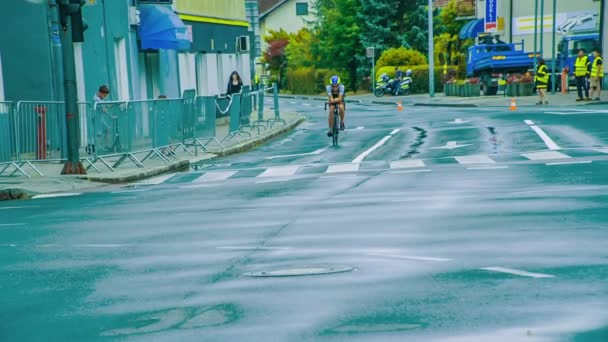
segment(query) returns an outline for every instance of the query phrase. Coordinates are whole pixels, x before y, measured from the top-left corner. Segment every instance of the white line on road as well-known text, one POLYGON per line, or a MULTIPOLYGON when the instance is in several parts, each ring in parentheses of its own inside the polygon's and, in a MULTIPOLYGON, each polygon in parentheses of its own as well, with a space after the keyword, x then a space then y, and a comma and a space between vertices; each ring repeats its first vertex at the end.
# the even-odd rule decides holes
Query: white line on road
POLYGON ((377 149, 383 145, 396 134, 401 130, 399 129, 395 129, 388 135, 383 138, 378 142, 370 148, 362 153, 353 160, 352 163, 359 163, 363 161, 367 156, 377 149))
POLYGON ((302 103, 302 105, 307 106, 311 106, 311 104, 309 103, 302 103))
POLYGON ((0 210, 4 210, 19 209, 37 208, 40 208, 37 206, 13 206, 9 207, 0 207, 0 210))
POLYGON ((22 226, 26 224, 24 223, 11 223, 9 224, 0 224, 0 227, 5 227, 22 226))
POLYGON ((524 122, 528 125, 534 125, 534 122, 530 120, 524 120, 524 122))
POLYGON ((468 156, 458 156, 453 158, 457 160, 457 162, 460 164, 466 165, 471 164, 495 164, 496 162, 487 156, 483 155, 470 155, 468 156))
POLYGON ((469 170, 489 170, 502 169, 506 169, 509 167, 507 166, 487 166, 485 167, 470 167, 466 169, 469 170))
POLYGON ((326 173, 337 173, 352 172, 356 172, 359 170, 360 164, 358 163, 352 162, 354 163, 349 163, 339 164, 329 165, 329 166, 326 171, 326 173))
POLYGON ((44 194, 33 196, 32 199, 39 199, 50 198, 67 197, 78 196, 82 194, 83 193, 58 193, 54 194, 44 194))
POLYGON ((289 101, 290 104, 297 104, 297 102, 293 101, 289 101))
POLYGON ((594 150, 602 153, 608 153, 608 148, 604 147, 605 148, 598 148, 594 150))
POLYGON ((573 161, 571 162, 555 162, 547 163, 545 164, 549 166, 558 165, 563 165, 580 164, 589 164, 593 162, 591 161, 573 161))
POLYGON ((496 272, 505 273, 522 276, 526 277, 539 278, 551 278, 556 277, 553 275, 545 274, 528 272, 526 271, 507 268, 501 267, 485 267, 480 269, 490 271, 496 272))
POLYGON ((134 193, 147 192, 153 190, 148 188, 149 189, 144 189, 126 190, 116 191, 110 192, 113 194, 124 194, 129 193, 127 194, 134 193))
POLYGON ((374 253, 370 253, 369 256, 381 257, 388 258, 400 259, 409 260, 426 261, 445 262, 450 261, 453 259, 443 258, 430 257, 420 256, 409 256, 405 255, 389 254, 374 253))
POLYGON ((266 250, 272 251, 273 250, 288 250, 292 248, 290 247, 266 247, 246 246, 219 246, 221 247, 216 247, 216 249, 220 250, 224 250, 245 251, 266 250))
POLYGON ((553 150, 559 150, 562 148, 554 142, 541 128, 537 126, 532 124, 528 124, 530 128, 536 132, 540 137, 548 148, 548 149, 553 150))
POLYGON ((285 155, 281 155, 275 156, 265 157, 265 159, 270 159, 270 160, 274 159, 285 158, 302 156, 317 155, 318 155, 326 151, 328 149, 326 148, 322 148, 311 152, 305 153, 293 154, 285 155))
POLYGON ((138 182, 134 183, 134 185, 157 185, 163 183, 168 180, 175 176, 174 174, 166 174, 168 175, 164 175, 152 178, 138 182))
POLYGON ((390 161, 390 168, 393 169, 413 168, 424 167, 425 165, 424 161, 419 159, 408 159, 404 160, 390 161))
POLYGON ((193 181, 191 182, 194 183, 200 183, 217 181, 221 181, 231 177, 237 173, 237 171, 211 171, 204 174, 193 181))
POLYGON ((201 188, 218 186, 222 184, 223 183, 217 183, 213 184, 199 184, 180 186, 179 189, 192 189, 201 188))
POLYGON ((392 174, 398 174, 415 173, 419 173, 430 172, 433 170, 429 169, 417 169, 413 170, 406 170, 394 171, 390 171, 387 173, 392 174))
POLYGON ((291 178, 272 179, 257 181, 256 180, 255 184, 259 184, 274 183, 287 182, 293 180, 294 178, 289 177, 291 178))
POLYGON ((300 166, 281 166, 279 167, 272 167, 265 170, 265 171, 256 177, 260 177, 258 178, 271 177, 291 176, 293 175, 298 171, 299 167, 300 166))
POLYGON ((356 130, 360 130, 364 129, 364 126, 359 126, 354 129, 356 130))
POLYGON ((554 151, 544 151, 540 152, 536 152, 528 153, 521 154, 521 155, 530 160, 543 160, 562 159, 571 158, 571 157, 560 152, 554 151))

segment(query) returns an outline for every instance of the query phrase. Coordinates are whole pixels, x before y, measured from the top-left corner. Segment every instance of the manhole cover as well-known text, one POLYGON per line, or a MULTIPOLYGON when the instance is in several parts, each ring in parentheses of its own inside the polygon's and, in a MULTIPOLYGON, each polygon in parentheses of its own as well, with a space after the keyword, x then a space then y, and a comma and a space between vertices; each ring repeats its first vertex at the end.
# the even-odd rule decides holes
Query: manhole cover
POLYGON ((354 267, 344 266, 307 266, 305 267, 297 267, 280 269, 269 271, 256 272, 252 272, 244 273, 243 276, 252 277, 283 277, 302 276, 321 275, 339 273, 354 271, 354 267))

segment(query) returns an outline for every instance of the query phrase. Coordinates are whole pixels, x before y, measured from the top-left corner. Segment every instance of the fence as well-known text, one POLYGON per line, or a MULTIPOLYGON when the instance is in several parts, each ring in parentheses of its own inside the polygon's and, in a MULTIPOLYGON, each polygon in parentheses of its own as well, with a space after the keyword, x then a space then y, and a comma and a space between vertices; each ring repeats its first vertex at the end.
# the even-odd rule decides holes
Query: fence
MULTIPOLYGON (((275 119, 264 121, 264 92, 271 88, 253 91, 244 86, 242 92, 228 97, 210 96, 197 96, 194 90, 185 91, 182 98, 127 101, 105 101, 92 104, 83 102, 78 103, 80 118, 79 134, 82 159, 89 164, 88 168, 98 169, 95 163, 100 162, 112 171, 128 159, 139 167, 143 167, 143 162, 150 158, 157 158, 168 164, 172 158, 177 158, 176 150, 183 149, 185 153, 192 154, 186 146, 197 146, 208 152, 212 145, 224 150, 226 141, 233 139, 240 143, 255 128, 259 131, 278 122, 286 123, 279 117, 277 88, 274 87, 275 119), (228 135, 221 141, 216 138, 216 118, 228 114, 230 118, 228 135), (251 120, 257 103, 257 119, 251 120)), ((62 161, 66 159, 67 145, 65 106, 63 102, 43 101, 20 101, 15 104, 11 102, 0 102, 0 176, 12 170, 11 175, 18 172, 28 176, 23 167, 27 164, 38 173, 43 174, 30 162, 51 161, 62 161)))

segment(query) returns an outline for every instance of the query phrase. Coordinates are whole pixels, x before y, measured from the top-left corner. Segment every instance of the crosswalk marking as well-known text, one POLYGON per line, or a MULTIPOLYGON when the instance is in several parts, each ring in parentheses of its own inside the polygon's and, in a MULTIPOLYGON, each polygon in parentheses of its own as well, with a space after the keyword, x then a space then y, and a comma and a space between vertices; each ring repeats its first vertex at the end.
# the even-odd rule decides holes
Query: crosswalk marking
POLYGON ((200 183, 217 181, 221 181, 231 177, 237 173, 237 171, 212 171, 204 174, 193 181, 192 183, 200 183))
POLYGON ((530 160, 543 160, 562 159, 571 158, 571 157, 560 152, 554 151, 543 151, 541 152, 525 153, 521 155, 530 160))
POLYGON ((168 180, 174 177, 176 175, 174 174, 166 174, 168 175, 164 175, 140 181, 135 183, 135 185, 157 185, 163 183, 168 180))
POLYGON ((470 155, 468 156, 460 156, 454 157, 459 164, 467 165, 470 164, 495 164, 496 162, 492 159, 487 156, 483 155, 470 155))
POLYGON ((608 153, 608 148, 606 147, 602 148, 598 148, 594 150, 602 153, 608 153))
POLYGON ((281 166, 279 167, 272 167, 265 170, 264 172, 257 176, 258 177, 262 178, 267 177, 272 177, 291 176, 295 174, 298 170, 300 166, 281 166))
POLYGON ((343 164, 339 164, 331 165, 327 168, 326 173, 334 173, 353 172, 357 172, 359 169, 360 164, 358 163, 345 163, 343 164))
POLYGON ((423 161, 419 159, 406 159, 408 160, 403 160, 391 161, 390 164, 390 168, 392 169, 396 169, 413 168, 424 167, 425 165, 424 161, 423 161))

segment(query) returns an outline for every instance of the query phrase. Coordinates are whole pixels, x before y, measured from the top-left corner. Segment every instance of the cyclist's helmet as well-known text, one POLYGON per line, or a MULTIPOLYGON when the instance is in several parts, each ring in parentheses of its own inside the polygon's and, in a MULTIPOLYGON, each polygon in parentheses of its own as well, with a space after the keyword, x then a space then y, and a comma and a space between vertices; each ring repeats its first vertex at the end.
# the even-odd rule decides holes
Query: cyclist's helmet
POLYGON ((336 85, 340 84, 340 78, 337 76, 335 75, 331 77, 330 81, 331 85, 336 85))
POLYGON ((411 76, 412 72, 411 68, 410 70, 409 68, 406 72, 406 76, 408 77, 411 76))

